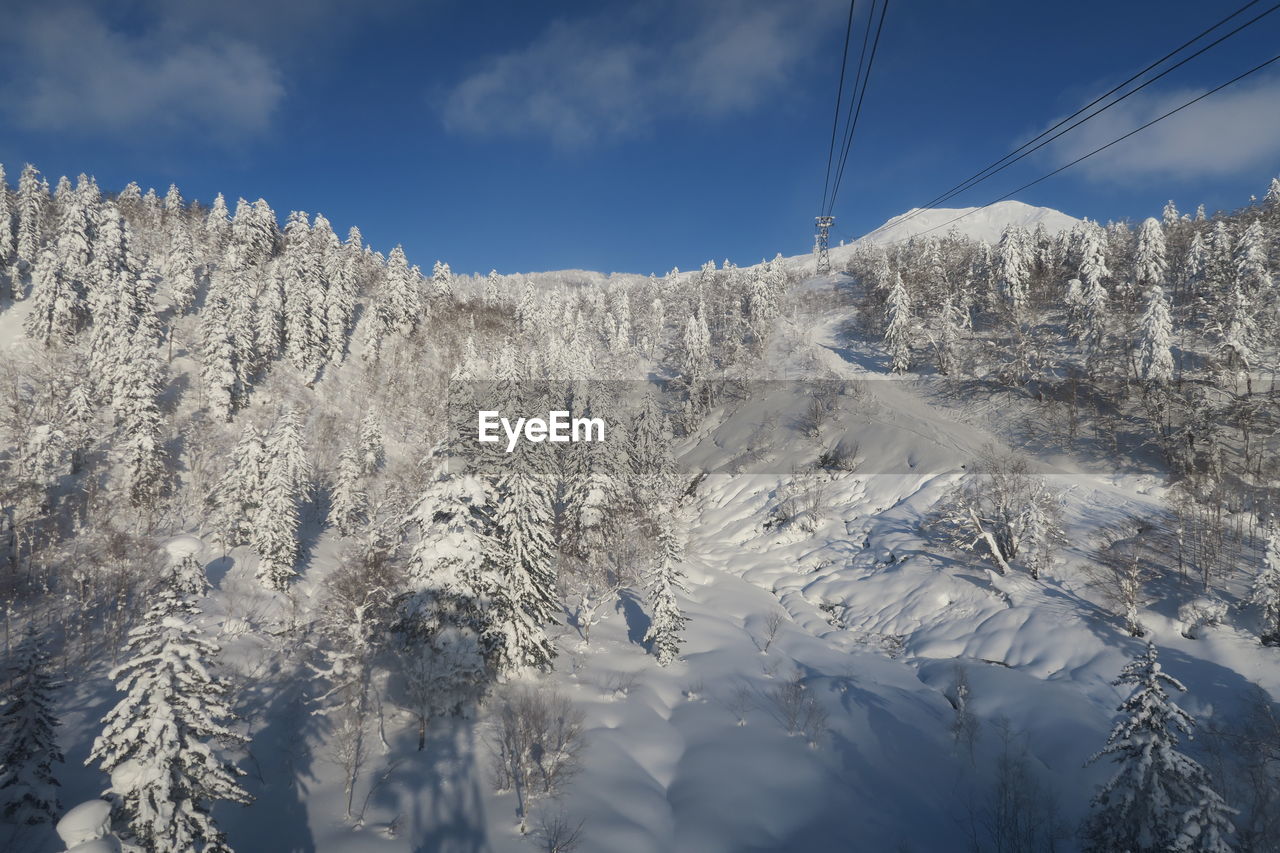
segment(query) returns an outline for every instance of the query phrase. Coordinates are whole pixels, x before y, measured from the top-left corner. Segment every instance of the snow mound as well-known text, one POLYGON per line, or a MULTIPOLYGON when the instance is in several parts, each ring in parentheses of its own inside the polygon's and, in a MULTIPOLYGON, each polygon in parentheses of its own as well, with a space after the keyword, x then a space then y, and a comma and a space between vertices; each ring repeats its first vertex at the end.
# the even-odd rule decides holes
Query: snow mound
POLYGON ((199 554, 205 547, 205 543, 200 538, 190 535, 180 535, 167 540, 161 547, 168 555, 171 562, 176 563, 188 556, 199 554))
POLYGON ((111 805, 104 800, 94 799, 80 804, 69 810, 56 825, 56 831, 60 839, 70 848, 102 839, 109 834, 111 805))

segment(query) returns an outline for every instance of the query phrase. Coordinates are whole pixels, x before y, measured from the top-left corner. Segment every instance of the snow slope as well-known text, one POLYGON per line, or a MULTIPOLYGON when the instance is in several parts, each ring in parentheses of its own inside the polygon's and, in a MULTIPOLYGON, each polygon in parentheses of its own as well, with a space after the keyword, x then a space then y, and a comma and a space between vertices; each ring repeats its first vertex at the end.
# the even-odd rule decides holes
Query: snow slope
MULTIPOLYGON (((581 850, 617 853, 958 849, 992 786, 1001 719, 1026 738, 1032 771, 1060 798, 1063 820, 1074 825, 1109 768, 1083 764, 1103 742, 1121 694, 1109 683, 1139 646, 1099 604, 1082 577, 1084 530, 1157 502, 1160 487, 1149 479, 1062 458, 1040 461, 1067 493, 1067 520, 1073 543, 1055 570, 1038 583, 1019 573, 998 578, 976 561, 938 550, 921 532, 920 523, 974 455, 990 443, 1016 447, 1005 412, 986 412, 973 400, 950 406, 932 392, 929 377, 890 378, 878 345, 846 334, 847 309, 789 316, 769 361, 780 375, 858 381, 815 440, 792 423, 806 386, 780 382, 720 411, 680 451, 688 468, 708 471, 688 512, 687 593, 679 598, 689 620, 680 661, 661 669, 643 646, 646 604, 626 592, 584 646, 567 626, 554 629, 561 655, 544 684, 568 696, 586 715, 587 741, 582 770, 564 795, 564 811, 584 826, 581 850), (810 530, 769 525, 780 482, 843 435, 858 441, 860 468, 824 476, 829 509, 810 530), (773 696, 794 675, 827 713, 827 730, 815 740, 788 734, 773 696), (967 671, 982 732, 972 757, 953 741, 951 694, 957 667, 967 671), (734 452, 763 428, 772 433, 765 455, 745 474, 734 452), (786 613, 776 639, 764 651, 768 613, 786 613)), ((514 853, 533 849, 516 829, 514 796, 490 791, 484 719, 437 722, 427 750, 416 752, 414 722, 387 708, 386 748, 378 747, 356 797, 365 804, 363 825, 345 823, 340 772, 325 752, 323 722, 308 712, 306 697, 287 691, 288 603, 266 593, 254 579, 251 554, 202 549, 217 588, 207 609, 231 663, 245 680, 252 738, 247 782, 259 800, 250 809, 218 808, 218 817, 236 851, 452 851, 514 853)), ((1191 688, 1179 701, 1202 719, 1229 709, 1253 679, 1280 697, 1274 653, 1230 621, 1192 641, 1169 612, 1143 611, 1168 670, 1191 688)), ((97 795, 103 780, 93 771, 74 772, 106 704, 101 685, 90 685, 67 720, 69 804, 97 795)), ((341 557, 326 533, 292 598, 304 603, 341 557)), ((184 537, 169 544, 173 554, 202 547, 184 537)), ((803 285, 821 290, 842 279, 835 275, 803 285)))
POLYGON ((981 208, 942 208, 926 210, 915 208, 891 219, 857 241, 884 244, 891 244, 904 241, 916 235, 928 232, 941 236, 951 230, 968 238, 995 243, 1008 226, 1020 225, 1032 230, 1042 225, 1051 234, 1070 229, 1082 221, 1050 208, 1038 207, 1012 200, 1006 200, 981 208))
MULTIPOLYGON (((890 219, 874 230, 851 242, 830 246, 830 257, 833 269, 842 269, 859 245, 873 244, 889 246, 926 233, 939 238, 953 230, 960 235, 995 243, 1008 226, 1021 225, 1033 230, 1042 224, 1050 235, 1069 229, 1083 221, 1053 209, 1034 206, 1012 200, 999 202, 984 208, 941 208, 926 210, 915 208, 890 219)), ((814 255, 810 253, 784 258, 788 268, 812 268, 814 255)))

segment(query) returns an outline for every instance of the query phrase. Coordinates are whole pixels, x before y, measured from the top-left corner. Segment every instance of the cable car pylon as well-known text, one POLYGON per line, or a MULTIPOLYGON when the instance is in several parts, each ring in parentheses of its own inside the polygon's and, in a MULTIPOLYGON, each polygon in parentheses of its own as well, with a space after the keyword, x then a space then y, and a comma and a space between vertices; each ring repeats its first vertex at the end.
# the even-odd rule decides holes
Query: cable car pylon
POLYGON ((830 273, 829 244, 829 232, 835 220, 834 216, 829 215, 815 216, 816 231, 814 251, 817 257, 816 272, 820 275, 830 273))

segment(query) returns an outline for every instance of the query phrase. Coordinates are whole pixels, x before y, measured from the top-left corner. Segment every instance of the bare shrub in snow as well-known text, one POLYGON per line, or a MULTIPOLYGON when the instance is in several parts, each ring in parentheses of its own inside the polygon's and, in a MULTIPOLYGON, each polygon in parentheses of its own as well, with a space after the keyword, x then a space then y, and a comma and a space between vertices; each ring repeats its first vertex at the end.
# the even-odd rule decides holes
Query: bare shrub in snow
POLYGON ((764 620, 763 630, 760 637, 752 637, 753 642, 763 655, 768 652, 780 629, 787 619, 787 613, 779 608, 775 608, 768 613, 764 620))
POLYGON ((517 794, 518 813, 523 825, 528 801, 539 797, 555 795, 580 768, 579 755, 584 746, 584 714, 558 693, 526 685, 509 688, 497 696, 492 711, 488 742, 491 753, 495 788, 499 791, 513 791, 517 794))
POLYGON ((958 664, 955 668, 955 679, 953 687, 953 695, 949 698, 955 710, 955 717, 950 729, 953 739, 957 746, 965 749, 972 765, 975 757, 975 748, 980 732, 980 722, 968 707, 972 692, 965 668, 958 664))
POLYGON ((537 824, 529 838, 538 850, 548 853, 571 853, 579 848, 582 840, 582 830, 585 823, 584 818, 574 822, 562 809, 553 813, 543 810, 538 815, 537 824))
POLYGON ((1179 607, 1178 614, 1179 619, 1184 623, 1182 635, 1190 639, 1200 638, 1202 628, 1220 625, 1227 615, 1227 604, 1219 599, 1201 597, 1185 603, 1179 607))
POLYGON ((1025 458, 1015 454, 1003 454, 989 447, 971 467, 968 474, 942 503, 930 526, 945 543, 959 550, 979 551, 987 556, 1000 574, 1005 574, 1017 559, 1035 579, 1052 564, 1054 550, 1064 541, 1061 516, 1061 496, 1041 478, 1032 474, 1025 458))
POLYGON ((791 477, 778 485, 774 504, 771 513, 770 526, 781 528, 795 526, 806 532, 813 532, 821 521, 828 516, 830 509, 826 480, 815 469, 803 470, 793 470, 791 477))
POLYGON ((972 849, 999 851, 1003 853, 1048 853, 1060 849, 1059 843, 1070 837, 1069 827, 1059 818, 1058 805, 1055 795, 1042 784, 1033 767, 1033 760, 1028 753, 1025 734, 1013 730, 1008 720, 1000 719, 995 724, 1001 740, 996 760, 994 779, 981 806, 970 806, 968 830, 972 849))
POLYGON ((601 678, 600 685, 605 692, 619 698, 626 698, 639 682, 639 674, 632 672, 615 671, 608 673, 601 678))
POLYGON ((830 421, 836 409, 835 396, 825 383, 814 387, 808 402, 798 418, 798 426, 804 434, 812 438, 817 438, 821 435, 822 427, 830 421))
POLYGON ((1265 690, 1255 684, 1248 689, 1240 711, 1222 721, 1215 713, 1205 724, 1206 767, 1220 786, 1223 797, 1241 811, 1234 820, 1239 850, 1275 851, 1280 834, 1280 711, 1265 690))
POLYGON ((818 458, 817 463, 819 467, 834 471, 849 472, 856 470, 859 460, 860 446, 858 442, 847 437, 842 437, 833 444, 818 458))
POLYGON ((819 699, 805 686, 803 673, 798 672, 769 692, 773 713, 789 734, 804 736, 811 747, 816 747, 817 743, 828 730, 828 714, 819 699))
POLYGON ((755 698, 751 689, 745 684, 739 684, 730 694, 724 703, 734 715, 737 726, 746 726, 747 715, 756 705, 755 698))
POLYGON ((1156 573, 1148 563, 1142 538, 1145 526, 1133 519, 1102 528, 1092 555, 1094 559, 1086 571, 1091 581, 1100 590, 1113 611, 1124 620, 1126 630, 1134 637, 1144 636, 1146 630, 1139 620, 1138 611, 1149 602, 1146 586, 1156 573))

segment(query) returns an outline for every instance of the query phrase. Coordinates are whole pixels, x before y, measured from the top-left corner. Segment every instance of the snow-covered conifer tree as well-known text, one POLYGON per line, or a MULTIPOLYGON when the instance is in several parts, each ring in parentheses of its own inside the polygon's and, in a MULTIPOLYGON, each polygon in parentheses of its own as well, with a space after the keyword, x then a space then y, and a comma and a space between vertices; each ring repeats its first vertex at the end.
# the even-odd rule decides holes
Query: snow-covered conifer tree
POLYGON ((14 216, 3 164, 0 164, 0 300, 11 298, 15 299, 20 298, 19 285, 16 274, 10 271, 15 249, 15 237, 12 225, 14 216))
POLYGON ((375 411, 369 411, 362 420, 360 428, 359 441, 359 466, 362 474, 371 475, 380 469, 384 463, 385 455, 384 440, 380 418, 375 411))
MULTIPOLYGON (((355 313, 358 281, 357 264, 359 260, 359 245, 352 247, 349 240, 347 245, 339 243, 336 234, 329 238, 332 231, 327 221, 318 216, 316 236, 322 243, 321 264, 327 285, 324 294, 323 316, 325 325, 323 337, 327 343, 326 359, 329 364, 338 365, 345 357, 352 324, 355 313)), ((355 239, 360 239, 358 230, 355 239)))
POLYGON ((515 570, 494 525, 495 497, 488 483, 478 476, 449 474, 443 447, 434 452, 436 468, 430 483, 408 517, 408 526, 418 535, 409 559, 409 573, 416 591, 406 605, 409 618, 420 632, 432 637, 451 627, 476 635, 490 673, 498 677, 525 667, 546 667, 555 654, 540 625, 530 613, 532 597, 537 594, 527 573, 515 570))
POLYGON ((284 267, 284 309, 286 354, 308 383, 313 380, 327 349, 327 342, 321 335, 325 333, 324 312, 325 299, 320 260, 317 251, 319 243, 314 237, 306 213, 296 211, 290 214, 285 228, 284 267))
POLYGON ((41 180, 35 167, 29 163, 24 166, 19 178, 16 201, 17 230, 16 235, 16 252, 18 260, 29 266, 35 263, 43 244, 45 212, 48 201, 47 187, 41 180))
POLYGON ((490 307, 497 307, 501 298, 501 279, 495 268, 491 269, 486 278, 486 284, 484 294, 484 303, 490 307))
POLYGON ((119 798, 133 840, 149 853, 184 850, 230 853, 224 837, 209 813, 216 800, 245 804, 251 799, 237 780, 244 773, 218 754, 215 745, 238 746, 246 740, 233 727, 224 683, 212 673, 218 647, 204 637, 195 620, 198 610, 167 584, 160 589, 142 624, 130 632, 126 662, 109 673, 124 698, 103 718, 103 730, 94 743, 89 759, 111 776, 110 792, 119 798))
POLYGON ((1266 242, 1260 221, 1255 219, 1245 229, 1237 243, 1234 255, 1235 274, 1244 293, 1251 298, 1268 298, 1272 289, 1272 279, 1268 268, 1266 242))
POLYGON ((650 596, 652 608, 651 623, 644 639, 650 645, 660 664, 664 666, 675 660, 679 653, 683 629, 687 619, 681 611, 675 597, 676 591, 684 591, 684 575, 680 565, 683 559, 683 542, 672 510, 660 516, 657 538, 657 559, 650 596))
POLYGON ((672 437, 670 423, 658 406, 657 400, 652 393, 646 393, 631 422, 627 449, 629 459, 625 478, 630 484, 635 503, 642 512, 655 513, 663 510, 675 496, 678 480, 676 465, 671 448, 672 437))
POLYGON ((218 538, 225 547, 234 547, 248 542, 251 538, 262 500, 263 487, 266 474, 266 449, 260 433, 251 424, 246 426, 230 458, 230 464, 215 488, 214 497, 215 510, 211 522, 218 538))
POLYGON ((1177 749, 1181 734, 1190 734, 1195 720, 1171 700, 1166 688, 1186 691, 1180 682, 1162 670, 1154 644, 1149 642, 1143 652, 1125 666, 1114 685, 1133 685, 1133 693, 1118 706, 1122 716, 1109 735, 1106 746, 1089 761, 1109 756, 1119 769, 1094 797, 1094 810, 1085 824, 1086 849, 1093 853, 1179 851, 1207 851, 1231 853, 1224 836, 1232 832, 1231 810, 1211 787, 1209 775, 1202 766, 1177 749))
POLYGON ((911 365, 911 345, 915 330, 910 299, 900 273, 895 273, 894 282, 889 294, 886 310, 886 326, 884 338, 884 346, 890 357, 892 371, 898 373, 907 371, 911 365))
POLYGON ((28 337, 46 346, 70 341, 83 321, 86 313, 83 299, 71 277, 65 273, 61 260, 53 247, 46 247, 41 252, 32 272, 31 307, 22 324, 28 337))
POLYGON ((196 258, 190 231, 184 222, 177 220, 172 226, 165 263, 165 276, 168 282, 172 304, 175 310, 182 314, 190 311, 195 302, 198 282, 196 272, 196 258))
POLYGON ((1172 336, 1172 324, 1169 305, 1161 286, 1153 285, 1150 289, 1147 307, 1142 319, 1138 343, 1138 376, 1145 382, 1160 384, 1168 383, 1173 377, 1172 336))
POLYGON ((1260 607, 1263 619, 1263 636, 1280 638, 1280 526, 1273 526, 1268 537, 1262 571, 1255 578, 1251 589, 1250 602, 1260 607))
POLYGON ((234 344, 228 332, 230 308, 224 300, 212 297, 201 312, 201 359, 200 374, 206 401, 213 415, 226 421, 231 420, 244 393, 239 383, 234 344))
POLYGON ((203 563, 195 553, 186 553, 171 563, 165 582, 180 596, 193 599, 202 597, 212 589, 203 563))
POLYGON ((231 233, 231 226, 228 207, 223 193, 218 193, 209 209, 205 223, 205 246, 208 257, 215 259, 222 257, 225 248, 230 239, 231 233))
POLYGON ((164 222, 171 235, 175 231, 186 210, 185 202, 177 185, 171 183, 163 200, 163 214, 164 222))
POLYGON ((997 287, 1004 305, 1014 318, 1021 318, 1026 310, 1028 295, 1027 289, 1031 260, 1028 254, 1028 236, 1023 226, 1013 225, 1006 228, 995 250, 995 273, 997 287))
POLYGON ((161 413, 158 404, 162 368, 157 351, 161 339, 159 325, 154 313, 146 313, 140 319, 127 351, 127 363, 119 373, 113 398, 118 420, 122 430, 122 441, 119 445, 126 473, 130 502, 136 507, 150 509, 155 507, 165 487, 166 472, 161 413))
POLYGON ((1082 283, 1078 278, 1071 278, 1067 284, 1067 289, 1064 299, 1064 304, 1067 314, 1067 323, 1070 334, 1078 341, 1084 337, 1086 330, 1087 302, 1082 283))
POLYGON ((1095 285, 1102 286, 1103 281, 1111 276, 1111 272, 1106 263, 1106 234, 1102 228, 1095 223, 1086 221, 1080 235, 1078 275, 1080 279, 1085 283, 1087 293, 1095 285))
POLYGON ((265 468, 260 506, 253 524, 251 545, 259 555, 258 577, 268 587, 282 592, 297 574, 295 566, 298 554, 299 503, 304 494, 309 468, 302 446, 301 427, 296 411, 287 407, 281 414, 265 445, 265 468))
POLYGON ((1080 340, 1087 359, 1090 363, 1096 363, 1104 351, 1109 323, 1109 310, 1107 293, 1099 278, 1093 278, 1086 283, 1083 325, 1084 334, 1080 340))
POLYGON ((332 496, 331 513, 331 520, 343 536, 352 536, 365 518, 367 511, 368 499, 362 485, 362 469, 360 455, 355 448, 347 447, 341 454, 332 496))
POLYGON ((1187 292, 1193 292, 1204 282, 1207 271, 1207 250, 1200 231, 1196 231, 1189 242, 1182 266, 1182 283, 1187 292))
POLYGON ((1181 216, 1173 200, 1167 201, 1162 210, 1162 224, 1167 229, 1172 227, 1180 222, 1181 216))
POLYGON ((421 277, 417 267, 410 268, 402 248, 398 245, 389 254, 381 285, 371 307, 365 311, 367 317, 364 327, 365 350, 363 355, 367 360, 376 361, 387 339, 393 335, 406 337, 410 335, 422 318, 424 309, 419 283, 421 277))
POLYGON ((710 334, 706 318, 706 307, 700 303, 696 308, 686 324, 682 339, 681 368, 687 382, 696 383, 706 378, 711 368, 711 345, 710 334))
POLYGON ((1275 211, 1280 210, 1280 177, 1272 178, 1263 200, 1263 206, 1266 211, 1275 211))
POLYGON ((494 516, 496 535, 506 567, 519 587, 527 590, 527 595, 522 596, 522 606, 539 625, 551 622, 556 576, 553 519, 554 476, 544 469, 544 458, 535 451, 511 453, 505 458, 496 484, 497 500, 494 516))
POLYGON ((9 823, 24 825, 56 822, 61 811, 57 790, 59 784, 54 775, 54 765, 64 760, 56 741, 55 730, 60 724, 54 710, 54 692, 56 688, 51 675, 49 656, 39 635, 31 628, 14 653, 13 662, 5 677, 7 698, 0 708, 0 818, 9 823))
POLYGON ((1233 255, 1233 242, 1226 221, 1219 219, 1212 226, 1205 241, 1206 258, 1205 263, 1205 279, 1216 290, 1225 290, 1236 278, 1236 268, 1233 255))
POLYGON ((432 299, 438 301, 448 298, 452 295, 454 283, 454 276, 448 264, 437 260, 434 265, 431 278, 430 291, 432 299))
POLYGON ((1146 218, 1139 229, 1134 261, 1134 273, 1137 287, 1147 291, 1151 286, 1164 285, 1168 267, 1166 256, 1166 245, 1164 231, 1159 221, 1153 218, 1146 218))

